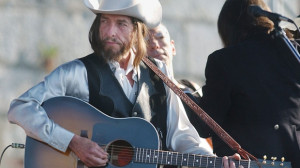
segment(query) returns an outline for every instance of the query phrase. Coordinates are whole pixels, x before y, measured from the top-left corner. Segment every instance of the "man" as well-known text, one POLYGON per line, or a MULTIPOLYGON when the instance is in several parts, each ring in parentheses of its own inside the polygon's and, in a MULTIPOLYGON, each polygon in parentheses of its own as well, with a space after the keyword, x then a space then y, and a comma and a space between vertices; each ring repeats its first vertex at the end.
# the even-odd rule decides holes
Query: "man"
MULTIPOLYGON (((225 130, 241 145, 241 147, 258 158, 262 158, 265 154, 269 160, 274 156, 280 161, 282 157, 291 162, 293 167, 300 167, 299 157, 300 153, 300 70, 299 62, 290 52, 283 52, 283 46, 277 44, 278 37, 275 37, 273 31, 274 23, 266 17, 253 17, 247 13, 247 8, 251 5, 257 5, 265 10, 269 9, 263 0, 227 0, 224 4, 219 16, 218 23, 218 30, 225 47, 211 54, 208 59, 205 71, 206 79, 206 83, 202 88, 203 96, 201 97, 200 106, 225 130)), ((217 136, 209 129, 205 129, 205 125, 197 127, 203 130, 198 132, 204 137, 212 136, 214 151, 217 155, 229 155, 234 152, 217 136)))
MULTIPOLYGON (((175 42, 171 38, 168 30, 165 25, 161 23, 161 24, 156 27, 149 30, 148 41, 148 45, 147 52, 148 56, 158 59, 164 62, 168 68, 170 72, 174 75, 173 66, 173 58, 176 54, 175 42)), ((188 80, 183 79, 178 82, 179 81, 175 80, 175 84, 194 101, 195 101, 197 104, 201 96, 201 90, 200 86, 195 83, 188 80)), ((198 116, 184 103, 185 108, 189 119, 196 129, 198 125, 199 127, 198 120, 198 116)), ((212 145, 210 139, 209 141, 210 145, 212 145)))
MULTIPOLYGON (((89 39, 94 53, 82 58, 71 61, 60 66, 49 75, 43 81, 26 92, 22 96, 12 101, 8 114, 9 121, 17 124, 24 128, 28 136, 44 142, 61 152, 65 152, 67 148, 71 149, 86 166, 91 167, 96 167, 105 166, 108 161, 108 153, 101 148, 98 144, 88 139, 75 134, 61 127, 50 119, 41 105, 43 102, 53 97, 62 96, 73 96, 88 102, 95 107, 107 114, 114 117, 140 117, 150 122, 154 125, 161 136, 162 144, 162 148, 183 153, 190 153, 206 155, 212 155, 212 152, 206 142, 201 139, 185 114, 183 105, 178 97, 160 80, 151 71, 141 60, 146 54, 146 42, 144 41, 147 30, 147 26, 151 28, 157 26, 161 20, 161 6, 158 0, 120 0, 85 0, 85 5, 97 15, 91 27, 89 34, 89 39), (101 92, 111 90, 111 93, 101 92)), ((155 61, 158 67, 172 79, 172 75, 168 70, 163 62, 155 61)))
MULTIPOLYGON (((174 75, 173 68, 173 58, 176 54, 175 42, 170 37, 169 31, 168 30, 165 25, 161 23, 161 24, 156 27, 149 30, 148 42, 147 55, 151 57, 160 60, 166 64, 170 72, 174 75)), ((193 94, 198 100, 201 95, 201 88, 196 83, 183 79, 184 80, 175 81, 177 86, 187 93, 193 94)))

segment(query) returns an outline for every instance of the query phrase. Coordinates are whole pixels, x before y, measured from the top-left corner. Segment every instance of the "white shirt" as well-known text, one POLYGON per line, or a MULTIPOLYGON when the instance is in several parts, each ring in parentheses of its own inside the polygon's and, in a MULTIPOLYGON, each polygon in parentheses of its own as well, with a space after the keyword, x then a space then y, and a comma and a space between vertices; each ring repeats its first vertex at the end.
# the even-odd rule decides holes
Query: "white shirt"
POLYGON ((109 62, 109 65, 112 70, 113 71, 116 78, 119 82, 125 94, 131 102, 132 104, 136 100, 137 84, 137 74, 139 69, 134 68, 133 64, 134 60, 134 54, 131 50, 131 54, 129 55, 132 55, 129 60, 129 62, 126 70, 125 70, 121 68, 119 63, 115 61, 109 62), (134 85, 132 87, 126 75, 128 75, 133 70, 132 79, 134 81, 134 85))
MULTIPOLYGON (((45 111, 41 106, 43 102, 53 97, 62 96, 73 96, 87 102, 89 101, 89 90, 87 81, 87 72, 83 63, 79 60, 74 60, 58 67, 41 82, 30 89, 18 98, 12 101, 8 114, 8 120, 12 123, 17 124, 23 128, 28 136, 40 140, 61 151, 66 151, 71 140, 74 135, 75 134, 61 127, 49 119, 45 111)), ((195 129, 189 121, 179 97, 177 96, 165 85, 168 106, 167 123, 167 137, 166 141, 167 147, 171 150, 183 153, 189 153, 207 155, 213 155, 212 150, 206 140, 200 137, 195 129)), ((124 71, 114 63, 110 63, 110 66, 116 68, 115 75, 130 100, 133 90, 127 79, 121 76, 126 74, 130 70, 124 71)), ((167 72, 165 64, 160 61, 156 60, 159 68, 170 78, 174 81, 174 78, 167 72)), ((136 83, 137 79, 135 74, 133 77, 136 83)), ((132 59, 129 63, 132 64, 132 59)))

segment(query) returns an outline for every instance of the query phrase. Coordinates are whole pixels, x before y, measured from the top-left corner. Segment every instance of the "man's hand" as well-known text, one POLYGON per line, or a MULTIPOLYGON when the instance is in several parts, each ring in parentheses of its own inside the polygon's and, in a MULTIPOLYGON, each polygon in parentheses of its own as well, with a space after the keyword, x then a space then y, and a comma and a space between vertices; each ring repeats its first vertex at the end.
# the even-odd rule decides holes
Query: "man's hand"
POLYGON ((226 156, 225 156, 222 158, 223 162, 223 167, 226 168, 236 168, 235 165, 236 164, 232 161, 231 160, 231 159, 240 160, 241 159, 240 155, 236 153, 236 154, 233 155, 228 157, 226 156), (230 161, 231 162, 228 161, 229 159, 230 161))
POLYGON ((108 153, 106 152, 96 143, 87 138, 81 137, 77 135, 75 135, 72 139, 69 145, 69 147, 79 158, 86 166, 91 167, 99 167, 104 166, 107 164, 108 160, 108 153))

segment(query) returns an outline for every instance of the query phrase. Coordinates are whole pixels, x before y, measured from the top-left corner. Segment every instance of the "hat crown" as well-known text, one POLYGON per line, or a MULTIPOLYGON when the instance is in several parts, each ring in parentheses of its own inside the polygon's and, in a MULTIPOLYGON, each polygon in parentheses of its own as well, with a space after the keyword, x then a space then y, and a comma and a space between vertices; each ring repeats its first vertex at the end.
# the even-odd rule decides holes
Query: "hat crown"
POLYGON ((159 0, 84 0, 85 5, 95 14, 99 13, 112 14, 123 15, 137 18, 144 22, 149 28, 153 28, 157 26, 158 26, 161 21, 162 15, 162 9, 159 0))
POLYGON ((133 6, 139 3, 141 1, 139 0, 98 0, 99 4, 99 9, 103 9, 105 12, 105 10, 110 11, 125 9, 133 6))

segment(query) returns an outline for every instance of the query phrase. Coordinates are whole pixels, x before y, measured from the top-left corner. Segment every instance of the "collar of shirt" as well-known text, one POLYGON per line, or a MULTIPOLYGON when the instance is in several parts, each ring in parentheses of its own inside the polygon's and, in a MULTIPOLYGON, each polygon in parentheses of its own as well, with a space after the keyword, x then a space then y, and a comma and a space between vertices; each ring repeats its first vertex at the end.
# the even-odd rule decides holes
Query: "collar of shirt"
POLYGON ((125 94, 131 102, 134 102, 135 99, 137 94, 136 92, 137 90, 137 80, 138 68, 134 68, 133 64, 135 56, 134 52, 131 49, 130 54, 130 59, 128 63, 127 69, 125 70, 119 66, 121 65, 116 61, 111 61, 108 63, 116 78, 119 82, 125 94), (134 84, 132 87, 126 76, 129 72, 133 71, 132 78, 134 82, 134 84))
POLYGON ((118 76, 120 74, 126 75, 132 71, 133 71, 132 78, 136 83, 137 81, 137 69, 139 68, 134 68, 133 61, 134 63, 135 55, 134 53, 131 49, 130 54, 130 59, 128 63, 127 69, 125 70, 121 68, 119 62, 115 61, 111 61, 108 63, 112 71, 114 72, 115 76, 118 76))

